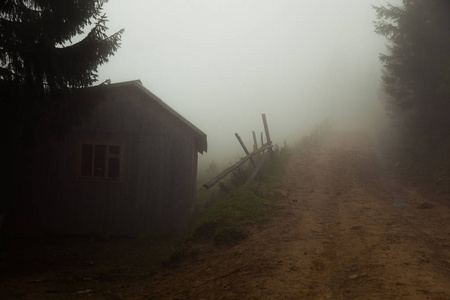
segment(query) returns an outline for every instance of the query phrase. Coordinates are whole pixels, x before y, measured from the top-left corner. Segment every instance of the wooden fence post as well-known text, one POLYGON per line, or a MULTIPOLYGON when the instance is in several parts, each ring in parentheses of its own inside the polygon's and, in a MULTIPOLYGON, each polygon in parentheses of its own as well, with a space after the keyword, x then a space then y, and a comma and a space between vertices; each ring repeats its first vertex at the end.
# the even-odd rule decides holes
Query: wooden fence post
MULTIPOLYGON (((272 144, 272 140, 271 142, 269 131, 267 122, 265 113, 263 113, 262 116, 265 132, 266 136, 267 144, 270 145, 272 144)), ((273 155, 273 150, 274 149, 270 148, 271 156, 273 155)))
POLYGON ((263 133, 262 131, 260 137, 261 135, 261 145, 264 145, 263 133))
POLYGON ((257 142, 256 135, 255 131, 252 131, 253 139, 254 143, 253 148, 253 152, 257 150, 258 148, 257 142))

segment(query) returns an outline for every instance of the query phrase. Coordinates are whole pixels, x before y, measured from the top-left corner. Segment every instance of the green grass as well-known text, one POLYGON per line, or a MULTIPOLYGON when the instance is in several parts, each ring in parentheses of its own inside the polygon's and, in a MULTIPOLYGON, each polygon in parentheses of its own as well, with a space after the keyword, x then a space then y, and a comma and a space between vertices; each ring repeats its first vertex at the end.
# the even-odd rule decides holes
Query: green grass
POLYGON ((290 155, 290 151, 287 146, 280 148, 276 145, 271 159, 266 161, 256 178, 250 185, 244 186, 243 184, 251 174, 253 168, 249 163, 233 172, 227 179, 222 181, 214 187, 207 190, 203 188, 198 188, 194 215, 190 233, 174 247, 163 264, 168 265, 181 262, 186 257, 198 254, 195 242, 204 241, 219 245, 232 246, 246 238, 249 230, 252 226, 261 226, 268 218, 273 206, 269 205, 273 198, 273 188, 281 180, 290 155))
POLYGON ((287 147, 282 148, 274 147, 274 152, 271 160, 267 161, 252 184, 245 186, 241 185, 248 177, 252 169, 249 164, 246 168, 242 168, 232 174, 228 181, 221 182, 218 186, 210 190, 200 190, 197 195, 196 212, 196 221, 195 225, 194 236, 206 237, 210 237, 214 238, 216 234, 228 234, 232 231, 236 232, 236 236, 243 236, 244 227, 251 224, 260 225, 266 220, 270 209, 267 204, 272 200, 271 191, 276 183, 280 181, 284 172, 290 153, 287 147))
POLYGON ((250 188, 241 188, 232 190, 230 193, 223 194, 219 188, 215 191, 202 192, 204 193, 197 203, 197 210, 192 231, 173 248, 163 264, 166 266, 181 263, 186 257, 198 255, 198 249, 194 245, 196 241, 209 241, 217 245, 224 245, 231 246, 246 238, 248 234, 246 228, 247 226, 252 225, 259 226, 266 220, 271 209, 267 204, 271 199, 267 196, 265 197, 251 190, 254 186, 250 188))
POLYGON ((265 218, 267 212, 263 203, 265 199, 254 192, 246 188, 242 188, 234 191, 214 204, 202 219, 202 223, 219 223, 234 224, 255 223, 260 224, 265 218))
POLYGON ((222 245, 233 245, 244 239, 247 235, 246 226, 251 225, 261 225, 267 219, 270 209, 267 204, 271 199, 262 193, 255 192, 255 185, 248 187, 244 187, 234 190, 222 197, 214 201, 206 212, 198 219, 193 236, 197 239, 211 239, 215 244, 222 245))
POLYGON ((209 190, 201 188, 197 191, 197 199, 190 233, 174 247, 163 264, 168 265, 181 262, 185 257, 194 255, 198 252, 194 245, 196 241, 209 241, 217 245, 232 246, 246 238, 248 234, 248 227, 262 225, 267 219, 273 207, 269 205, 273 198, 272 190, 275 183, 281 181, 290 152, 286 147, 282 148, 274 147, 274 153, 272 159, 267 161, 252 184, 243 187, 243 184, 251 173, 252 167, 248 164, 232 173, 228 179, 221 182, 209 190))

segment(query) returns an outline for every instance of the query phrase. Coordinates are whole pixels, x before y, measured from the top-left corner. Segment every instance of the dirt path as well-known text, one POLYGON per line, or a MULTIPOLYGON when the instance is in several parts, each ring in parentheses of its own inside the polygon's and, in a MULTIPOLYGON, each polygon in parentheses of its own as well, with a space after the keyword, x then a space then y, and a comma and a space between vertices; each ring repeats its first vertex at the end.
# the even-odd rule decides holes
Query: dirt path
POLYGON ((216 248, 200 245, 197 257, 176 268, 167 270, 150 279, 123 290, 121 295, 125 298, 190 299, 450 299, 450 209, 418 195, 414 190, 404 188, 382 173, 368 141, 359 135, 347 134, 336 138, 325 147, 303 151, 292 156, 283 183, 279 188, 280 194, 285 194, 276 202, 277 209, 270 221, 244 241, 233 247, 216 248))

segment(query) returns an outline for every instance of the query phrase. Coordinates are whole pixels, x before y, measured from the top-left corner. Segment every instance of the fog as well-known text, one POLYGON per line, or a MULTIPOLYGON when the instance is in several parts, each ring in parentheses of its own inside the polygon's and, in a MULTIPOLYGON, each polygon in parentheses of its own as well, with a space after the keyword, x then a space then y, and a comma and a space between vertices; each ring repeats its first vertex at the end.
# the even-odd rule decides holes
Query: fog
MULTIPOLYGON (((211 161, 232 160, 243 153, 233 133, 238 132, 249 147, 252 142, 251 131, 263 132, 261 114, 266 112, 272 141, 281 144, 292 144, 308 129, 326 118, 330 118, 336 129, 351 129, 372 126, 375 119, 383 112, 377 95, 380 87, 380 64, 378 58, 380 52, 385 52, 385 40, 374 33, 373 22, 376 18, 371 5, 385 5, 387 1, 375 0, 302 0, 226 0, 194 0, 186 1, 164 0, 132 0, 128 1, 111 1, 105 5, 105 11, 110 21, 108 25, 110 34, 125 27, 121 47, 109 63, 99 68, 99 82, 109 79, 114 82, 138 79, 151 91, 208 135, 208 152, 200 157, 200 163, 205 164, 211 161)), ((400 1, 388 1, 394 5, 400 1)))

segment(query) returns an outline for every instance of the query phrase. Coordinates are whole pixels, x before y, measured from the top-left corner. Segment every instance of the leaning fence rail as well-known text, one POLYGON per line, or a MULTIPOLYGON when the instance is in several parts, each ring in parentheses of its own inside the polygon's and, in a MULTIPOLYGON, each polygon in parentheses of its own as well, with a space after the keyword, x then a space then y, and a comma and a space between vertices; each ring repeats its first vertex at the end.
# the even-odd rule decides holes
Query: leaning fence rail
POLYGON ((263 124, 264 126, 267 143, 263 144, 263 134, 261 131, 261 142, 262 146, 258 149, 255 132, 252 132, 253 136, 254 143, 253 148, 254 149, 252 153, 249 152, 248 149, 237 132, 235 135, 245 152, 246 156, 242 158, 236 163, 223 171, 218 175, 203 185, 207 190, 213 186, 228 175, 230 173, 241 166, 247 161, 250 160, 254 168, 253 172, 248 179, 245 184, 250 184, 261 168, 265 161, 273 155, 273 147, 272 142, 270 138, 269 131, 265 114, 262 114, 263 124), (259 155, 264 152, 265 152, 259 159, 259 160, 256 164, 254 158, 259 155))

